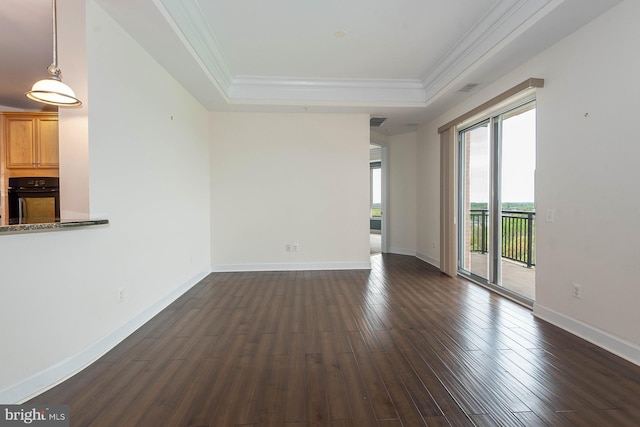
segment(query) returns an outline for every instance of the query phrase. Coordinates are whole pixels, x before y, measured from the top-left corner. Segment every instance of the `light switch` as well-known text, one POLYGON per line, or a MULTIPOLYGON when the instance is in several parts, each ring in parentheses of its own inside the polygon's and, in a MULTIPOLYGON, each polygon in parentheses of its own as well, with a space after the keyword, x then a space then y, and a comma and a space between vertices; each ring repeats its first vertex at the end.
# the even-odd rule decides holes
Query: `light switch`
POLYGON ((546 222, 551 223, 555 222, 554 221, 554 210, 552 209, 548 209, 546 212, 546 222))

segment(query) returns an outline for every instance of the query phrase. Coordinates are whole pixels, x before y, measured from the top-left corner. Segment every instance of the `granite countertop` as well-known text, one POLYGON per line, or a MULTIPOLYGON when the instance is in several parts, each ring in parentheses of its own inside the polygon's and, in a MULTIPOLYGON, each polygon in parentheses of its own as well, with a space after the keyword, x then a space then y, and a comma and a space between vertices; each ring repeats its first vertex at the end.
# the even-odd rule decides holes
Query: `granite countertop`
POLYGON ((34 232, 63 230, 71 228, 101 225, 106 225, 110 223, 107 219, 75 220, 66 219, 64 220, 60 220, 53 222, 48 222, 24 224, 0 225, 0 234, 10 234, 34 232))

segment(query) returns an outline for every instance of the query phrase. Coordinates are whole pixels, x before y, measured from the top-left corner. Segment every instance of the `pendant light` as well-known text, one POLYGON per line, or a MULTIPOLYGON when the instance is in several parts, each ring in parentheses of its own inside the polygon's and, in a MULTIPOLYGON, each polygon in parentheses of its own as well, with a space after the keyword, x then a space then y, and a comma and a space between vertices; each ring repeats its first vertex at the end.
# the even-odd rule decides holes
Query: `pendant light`
POLYGON ((32 87, 31 91, 26 93, 27 97, 35 101, 51 105, 66 107, 79 106, 83 103, 76 98, 74 91, 67 85, 62 82, 61 77, 61 71, 58 66, 57 59, 57 25, 56 0, 52 0, 53 8, 53 62, 47 69, 51 77, 36 82, 32 87))

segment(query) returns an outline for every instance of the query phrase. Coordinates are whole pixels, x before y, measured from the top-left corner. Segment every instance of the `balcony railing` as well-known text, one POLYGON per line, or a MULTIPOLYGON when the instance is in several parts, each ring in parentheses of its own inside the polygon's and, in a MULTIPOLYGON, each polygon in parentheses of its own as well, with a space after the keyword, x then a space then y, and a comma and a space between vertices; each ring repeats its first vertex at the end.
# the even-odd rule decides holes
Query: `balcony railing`
MULTIPOLYGON (((502 257, 508 259, 523 263, 529 268, 535 266, 535 243, 534 239, 535 219, 535 212, 525 211, 502 211, 501 219, 502 225, 502 240, 501 245, 502 257)), ((470 243, 470 251, 485 253, 488 251, 488 227, 489 219, 487 210, 479 209, 474 209, 470 211, 470 227, 469 231, 470 243)))

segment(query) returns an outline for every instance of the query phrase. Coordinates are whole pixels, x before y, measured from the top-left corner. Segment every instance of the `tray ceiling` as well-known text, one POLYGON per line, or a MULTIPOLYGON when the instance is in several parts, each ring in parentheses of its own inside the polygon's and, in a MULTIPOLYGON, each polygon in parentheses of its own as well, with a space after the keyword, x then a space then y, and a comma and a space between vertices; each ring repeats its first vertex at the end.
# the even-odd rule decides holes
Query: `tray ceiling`
MULTIPOLYGON (((619 2, 615 0, 582 1, 578 0, 386 0, 327 0, 320 2, 293 0, 199 0, 94 0, 101 6, 205 106, 211 110, 256 111, 304 111, 361 112, 389 118, 380 131, 388 133, 400 133, 435 116, 485 86, 619 2), (459 91, 470 84, 476 84, 469 91, 459 91)), ((50 61, 50 23, 41 28, 38 19, 50 21, 50 2, 46 0, 3 0, 0 6, 0 32, 6 31, 8 21, 14 34, 24 28, 36 28, 43 39, 44 64, 33 64, 37 51, 20 52, 20 47, 7 43, 3 34, 0 54, 20 57, 11 70, 3 60, 2 74, 17 75, 19 63, 24 62, 34 80, 40 77, 50 61), (25 10, 41 5, 44 12, 25 10), (30 18, 15 17, 24 11, 30 18)), ((6 98, 7 87, 0 87, 0 106, 6 98)), ((29 46, 41 46, 32 39, 29 46)))

